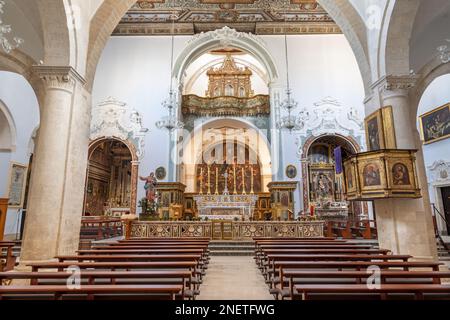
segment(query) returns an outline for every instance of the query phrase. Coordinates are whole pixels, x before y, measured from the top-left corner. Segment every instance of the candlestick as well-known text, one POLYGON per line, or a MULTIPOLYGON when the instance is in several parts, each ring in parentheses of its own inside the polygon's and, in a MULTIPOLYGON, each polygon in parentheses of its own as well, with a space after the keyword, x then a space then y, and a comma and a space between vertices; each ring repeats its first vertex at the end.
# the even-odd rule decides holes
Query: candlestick
POLYGON ((210 165, 208 165, 208 187, 207 194, 210 195, 211 195, 211 182, 210 169, 210 165))
POLYGON ((218 184, 218 167, 216 167, 216 182, 215 191, 215 195, 219 195, 218 184))
POLYGON ((199 194, 202 195, 203 193, 203 169, 201 166, 200 171, 200 190, 199 194))
POLYGON ((242 169, 242 182, 243 190, 242 194, 245 195, 246 195, 245 182, 245 177, 244 166, 242 169))
POLYGON ((237 194, 236 178, 236 166, 234 163, 233 172, 234 187, 234 191, 233 194, 237 194))
POLYGON ((254 174, 253 170, 253 166, 251 166, 251 192, 249 193, 254 194, 254 179, 253 174, 254 174))

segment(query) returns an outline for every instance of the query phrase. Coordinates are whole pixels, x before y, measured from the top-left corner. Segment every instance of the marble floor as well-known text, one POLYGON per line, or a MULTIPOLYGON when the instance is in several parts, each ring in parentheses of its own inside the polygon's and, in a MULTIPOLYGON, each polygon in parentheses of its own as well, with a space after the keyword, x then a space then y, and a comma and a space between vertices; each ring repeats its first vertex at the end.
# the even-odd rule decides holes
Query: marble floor
POLYGON ((265 284, 264 279, 257 267, 252 256, 212 256, 202 284, 200 288, 200 295, 196 298, 199 300, 273 300, 273 296, 269 294, 268 286, 265 284))

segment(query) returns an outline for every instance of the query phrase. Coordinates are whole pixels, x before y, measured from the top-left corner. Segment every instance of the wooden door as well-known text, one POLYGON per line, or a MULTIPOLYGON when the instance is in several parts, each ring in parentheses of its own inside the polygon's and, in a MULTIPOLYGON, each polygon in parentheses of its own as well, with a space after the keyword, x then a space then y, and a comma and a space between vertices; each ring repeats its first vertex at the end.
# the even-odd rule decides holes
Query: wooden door
POLYGON ((449 236, 450 234, 450 187, 443 187, 445 188, 441 188, 442 198, 444 213, 447 223, 447 232, 449 236))

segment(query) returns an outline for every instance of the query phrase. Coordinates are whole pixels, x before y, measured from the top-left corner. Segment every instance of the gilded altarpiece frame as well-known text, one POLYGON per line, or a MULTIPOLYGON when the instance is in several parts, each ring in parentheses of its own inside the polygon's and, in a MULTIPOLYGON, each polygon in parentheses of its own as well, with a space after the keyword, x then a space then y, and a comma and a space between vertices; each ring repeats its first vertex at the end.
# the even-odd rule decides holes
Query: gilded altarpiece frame
MULTIPOLYGON (((89 144, 89 148, 88 159, 90 159, 92 154, 98 146, 102 143, 106 141, 113 140, 121 142, 128 148, 131 154, 132 159, 131 166, 131 179, 130 208, 130 214, 135 215, 137 206, 137 188, 138 182, 139 162, 136 148, 133 143, 127 140, 120 139, 116 138, 105 137, 101 137, 93 141, 89 144)), ((84 205, 83 212, 85 212, 86 199, 84 201, 84 205)), ((86 186, 88 179, 88 175, 87 173, 85 184, 86 186)))

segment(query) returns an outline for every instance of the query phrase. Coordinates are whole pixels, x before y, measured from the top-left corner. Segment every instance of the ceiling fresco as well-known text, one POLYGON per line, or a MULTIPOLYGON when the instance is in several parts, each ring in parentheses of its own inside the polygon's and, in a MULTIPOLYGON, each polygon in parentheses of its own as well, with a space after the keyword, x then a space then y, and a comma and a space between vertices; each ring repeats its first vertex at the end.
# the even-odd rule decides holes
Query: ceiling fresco
POLYGON ((125 15, 115 30, 113 35, 168 35, 173 33, 177 35, 190 35, 215 30, 227 26, 241 32, 248 32, 262 35, 291 34, 332 34, 341 33, 340 29, 324 9, 314 0, 183 0, 143 0, 137 2, 125 15))

